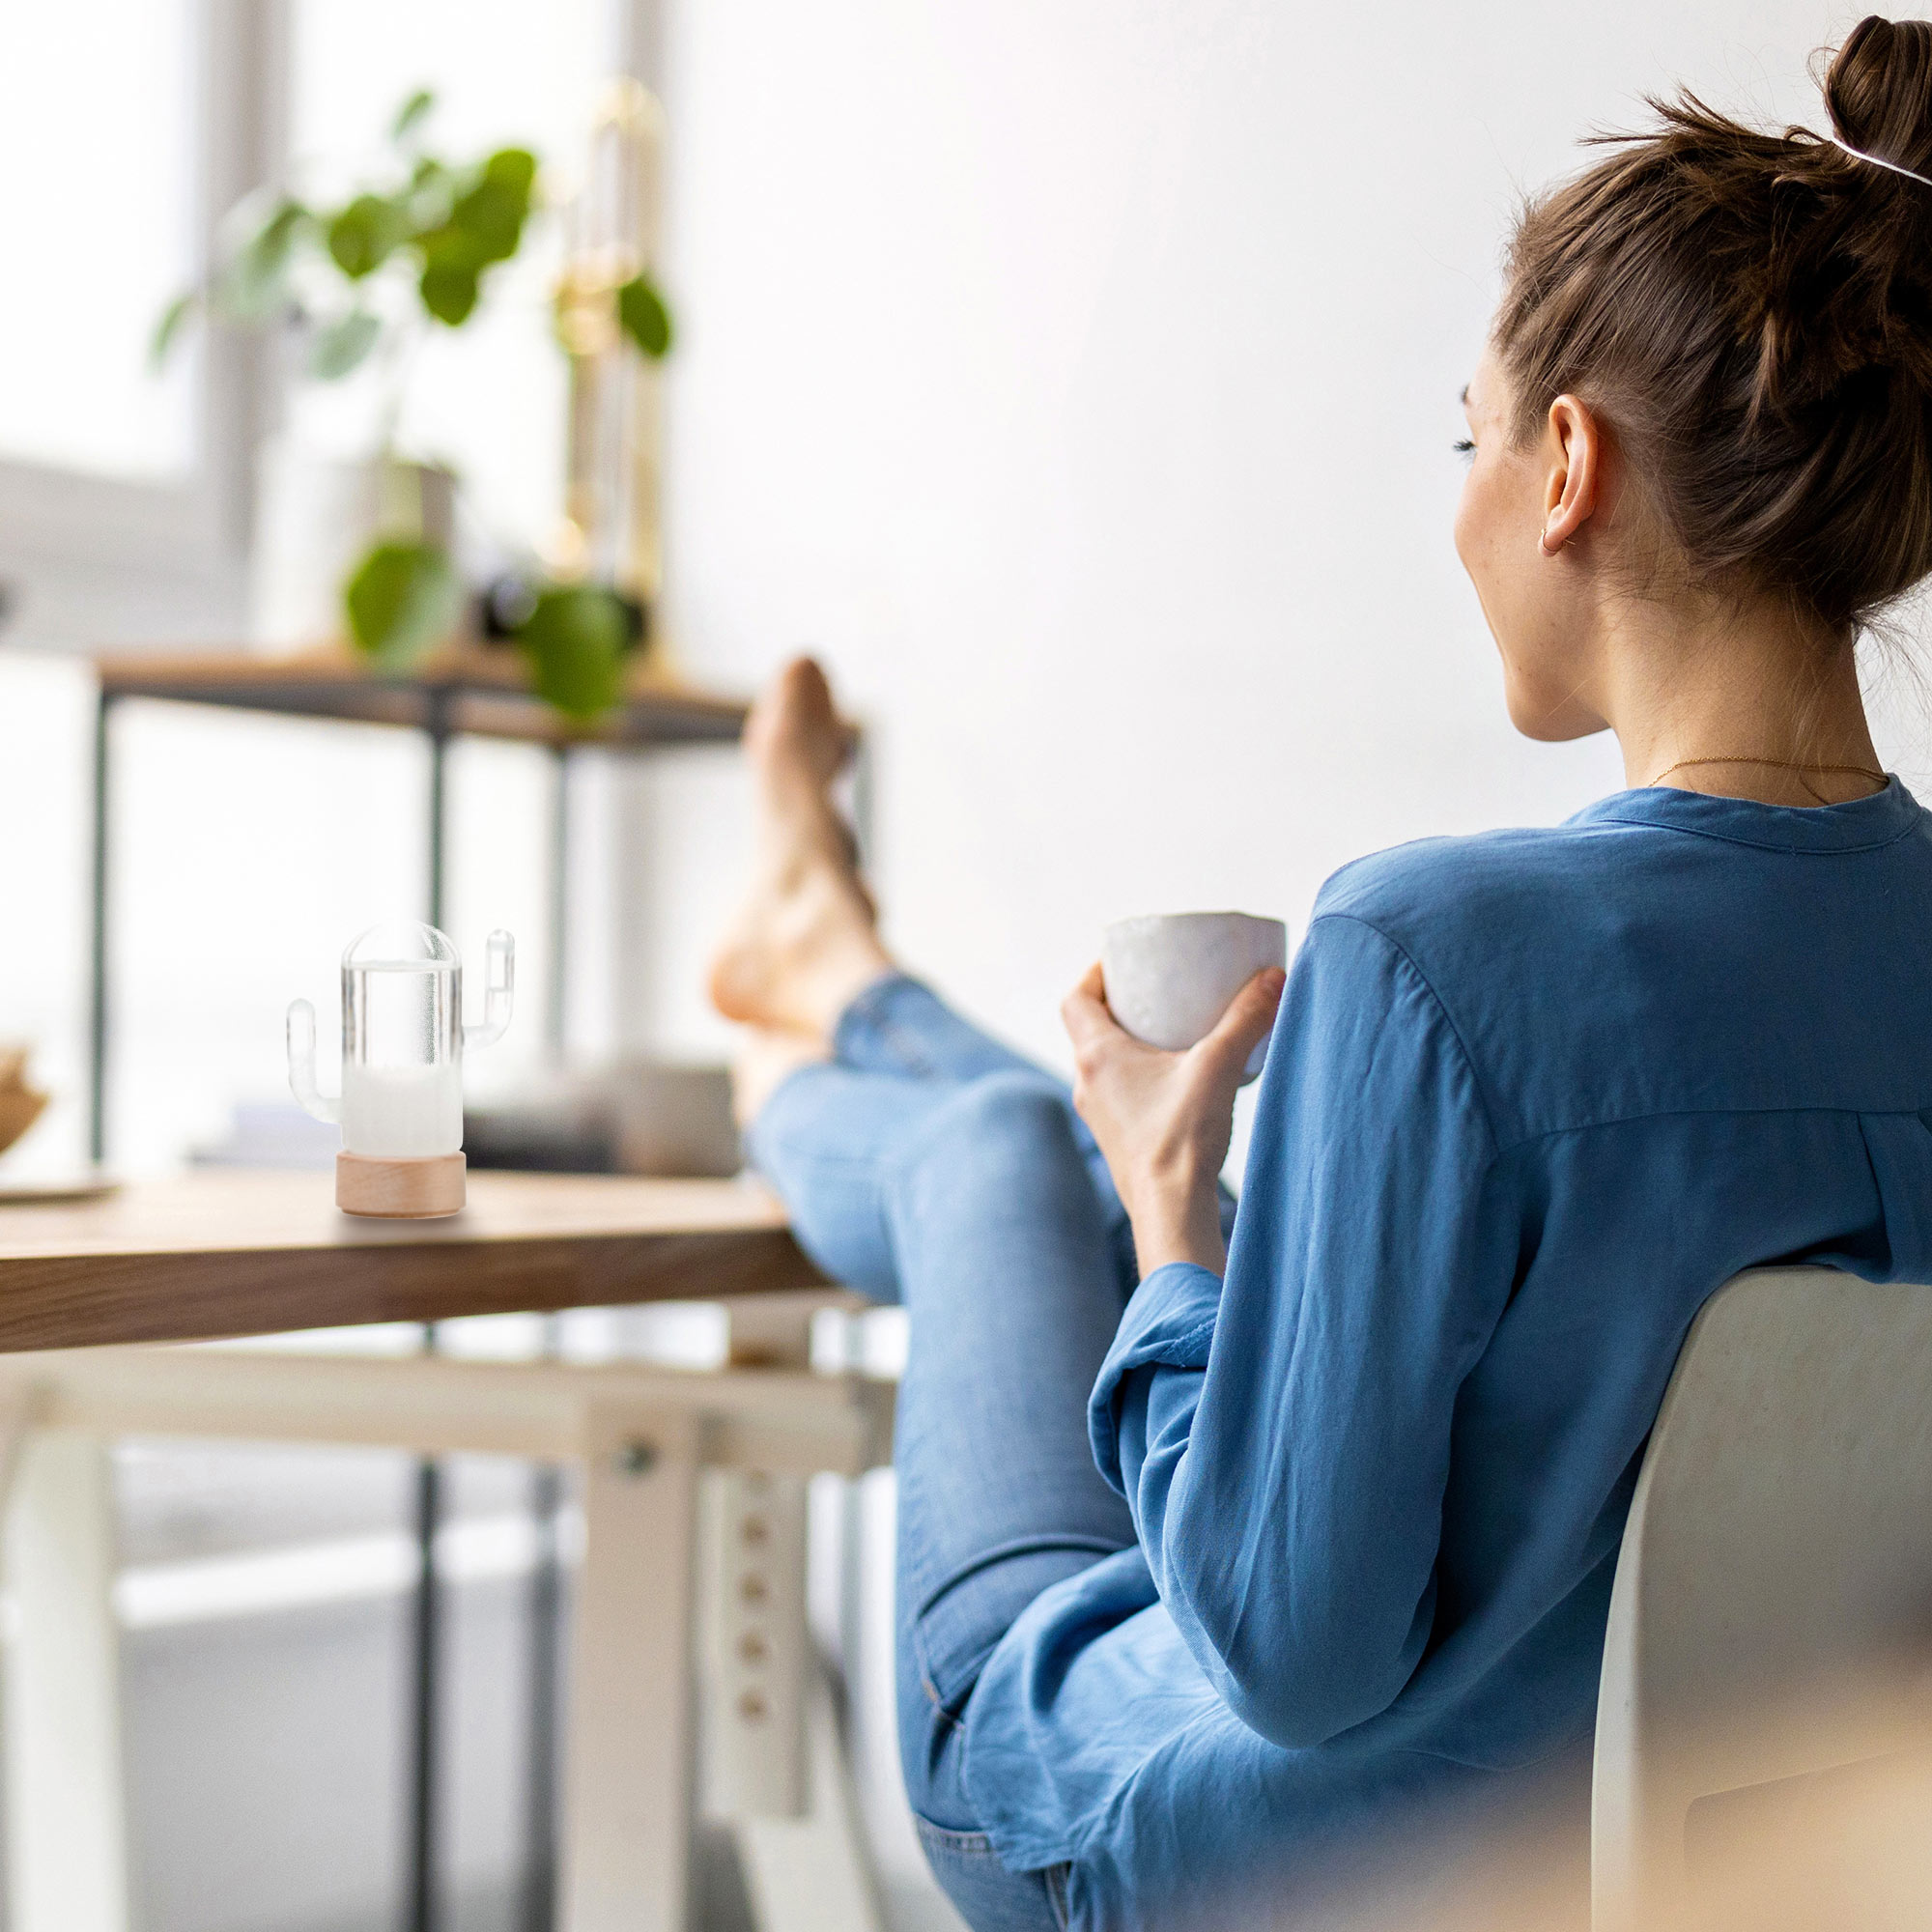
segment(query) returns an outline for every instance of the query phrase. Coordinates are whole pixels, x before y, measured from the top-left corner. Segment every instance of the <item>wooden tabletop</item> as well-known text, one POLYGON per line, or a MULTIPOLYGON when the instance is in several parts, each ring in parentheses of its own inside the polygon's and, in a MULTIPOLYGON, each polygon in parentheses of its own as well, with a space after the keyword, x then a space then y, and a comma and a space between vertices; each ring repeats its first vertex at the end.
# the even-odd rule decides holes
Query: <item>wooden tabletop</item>
POLYGON ((270 1333, 296 1329, 723 1295, 824 1286, 790 1237, 782 1206, 756 1184, 732 1180, 678 1180, 484 1172, 471 1174, 465 1212, 433 1222, 352 1219, 334 1208, 330 1174, 211 1169, 165 1180, 131 1184, 105 1200, 69 1205, 0 1205, 0 1351, 270 1333))

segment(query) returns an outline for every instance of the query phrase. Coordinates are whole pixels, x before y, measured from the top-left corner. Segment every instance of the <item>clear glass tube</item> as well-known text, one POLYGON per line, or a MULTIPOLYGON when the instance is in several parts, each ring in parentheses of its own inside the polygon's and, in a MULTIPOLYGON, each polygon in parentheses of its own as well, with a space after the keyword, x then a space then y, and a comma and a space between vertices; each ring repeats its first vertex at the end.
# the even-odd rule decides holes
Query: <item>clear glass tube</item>
POLYGON ((306 1111, 319 1120, 333 1122, 340 1120, 339 1100, 322 1094, 316 1083, 316 1029, 314 1009, 308 1001, 299 999, 291 1004, 287 1017, 287 1039, 291 1085, 296 1097, 306 1111))
POLYGON ((491 1045, 506 1033, 512 1014, 514 983, 514 943, 511 933, 499 928, 491 933, 486 945, 486 977, 484 1021, 480 1026, 464 1028, 464 1044, 470 1049, 491 1045))
POLYGON ((425 923, 402 923, 372 927, 351 945, 342 957, 342 1079, 340 1101, 330 1101, 315 1085, 315 1014, 306 1002, 297 1001, 289 1010, 291 1086, 301 1104, 318 1118, 341 1121, 345 1151, 367 1158, 429 1159, 457 1152, 463 1142, 462 1065, 465 1045, 489 1045, 508 1028, 513 999, 514 943, 506 931, 492 933, 487 950, 485 1011, 482 1026, 466 1030, 462 1021, 462 965, 456 949, 445 935, 425 923))

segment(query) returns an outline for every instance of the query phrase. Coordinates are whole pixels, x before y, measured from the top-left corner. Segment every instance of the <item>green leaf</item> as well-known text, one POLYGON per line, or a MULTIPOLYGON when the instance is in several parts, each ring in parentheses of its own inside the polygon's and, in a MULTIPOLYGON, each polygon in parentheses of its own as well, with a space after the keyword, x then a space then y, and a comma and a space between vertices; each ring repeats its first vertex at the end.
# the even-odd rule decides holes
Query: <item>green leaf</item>
POLYGON ((228 316, 244 321, 261 320, 282 305, 288 295, 288 273, 296 247, 314 221, 309 210, 291 198, 283 197, 255 232, 243 240, 227 263, 216 285, 216 303, 228 316))
POLYGON ((623 600, 610 589, 589 585, 552 586, 541 593, 517 635, 538 695, 569 718, 591 722, 614 706, 623 695, 627 658, 633 635, 630 613, 623 600))
POLYGON ((518 148, 507 148, 492 154, 484 164, 484 180, 509 191, 526 210, 532 193, 538 166, 537 157, 529 151, 518 148))
POLYGON ((348 375, 365 359, 381 336, 381 324, 375 316, 358 308, 339 317, 319 329, 311 343, 308 364, 309 374, 323 381, 336 381, 348 375))
POLYGON ((400 144, 412 134, 435 105, 435 94, 426 88, 417 88, 402 104, 395 116, 390 128, 390 141, 400 144))
POLYGON ((415 165, 408 187, 395 198, 408 231, 406 239, 419 242, 423 237, 443 227, 448 221, 455 184, 451 170, 439 160, 424 156, 415 165))
POLYGON ((661 359, 669 352, 673 338, 671 318, 660 293, 648 277, 641 273, 617 290, 618 318, 622 328, 648 358, 661 359))
POLYGON ((419 278, 419 293, 425 308, 433 318, 453 328, 461 326, 474 310, 480 296, 479 270, 457 257, 430 255, 419 278))
POLYGON ((486 263, 503 261, 514 255, 519 244, 526 207, 511 190, 485 180, 458 198, 451 211, 450 225, 471 237, 486 263))
POLYGON ((406 212, 389 199, 366 192, 355 198, 329 221, 327 231, 327 245, 331 259, 350 280, 359 280, 376 270, 408 237, 410 224, 406 212))
POLYGON ((344 589, 345 610, 351 635, 357 648, 386 668, 401 669, 448 638, 456 626, 462 608, 462 588, 451 561, 440 548, 414 542, 384 542, 373 547, 349 579, 344 589))
POLYGON ((150 352, 151 368, 157 370, 163 365, 184 326, 200 303, 199 291, 190 290, 177 297, 158 318, 151 339, 150 352))
POLYGON ((457 198, 450 211, 449 225, 472 237, 487 262, 507 260, 517 252, 529 208, 528 183, 520 188, 486 175, 457 198))
POLYGON ((419 165, 411 192, 412 218, 423 224, 413 239, 424 259, 418 289, 427 312, 450 327, 460 327, 474 310, 480 298, 481 275, 492 264, 511 258, 519 248, 529 211, 537 162, 526 149, 504 149, 460 178, 465 185, 450 200, 451 175, 438 164, 419 165))
POLYGON ((480 294, 480 275, 488 260, 476 239, 465 229, 445 225, 418 239, 425 261, 419 286, 425 308, 436 319, 452 327, 461 326, 474 309, 480 294))

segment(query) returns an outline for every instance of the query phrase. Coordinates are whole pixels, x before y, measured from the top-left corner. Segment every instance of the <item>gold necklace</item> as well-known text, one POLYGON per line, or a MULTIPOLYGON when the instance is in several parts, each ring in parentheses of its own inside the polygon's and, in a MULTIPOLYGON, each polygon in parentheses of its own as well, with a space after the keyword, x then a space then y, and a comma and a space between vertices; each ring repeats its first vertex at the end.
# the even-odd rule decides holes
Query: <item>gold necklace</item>
POLYGON ((1886 774, 1880 770, 1856 764, 1804 763, 1750 756, 1723 756, 1681 759, 1649 781, 1644 788, 1656 787, 1674 773, 1688 769, 1723 765, 1783 770, 1798 773, 1856 775, 1872 781, 1882 787, 1888 782, 1886 774))

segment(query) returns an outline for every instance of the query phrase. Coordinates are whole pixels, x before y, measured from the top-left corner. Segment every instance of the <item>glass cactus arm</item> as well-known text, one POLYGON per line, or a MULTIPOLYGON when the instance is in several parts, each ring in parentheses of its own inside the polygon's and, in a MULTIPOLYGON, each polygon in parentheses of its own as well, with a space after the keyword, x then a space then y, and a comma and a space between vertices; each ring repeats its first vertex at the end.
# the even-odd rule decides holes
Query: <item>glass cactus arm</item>
POLYGON ((465 1027, 464 1043, 466 1050, 492 1044, 504 1035, 511 1021, 514 982, 514 939, 507 930, 497 929, 489 936, 486 949, 486 984, 483 1025, 465 1027))
POLYGON ((296 1098, 310 1115, 325 1122, 334 1122, 340 1120, 340 1101, 321 1094, 316 1085, 316 1034, 314 1009, 307 1000, 297 1000, 289 1007, 287 1018, 287 1038, 291 1088, 296 1098))

